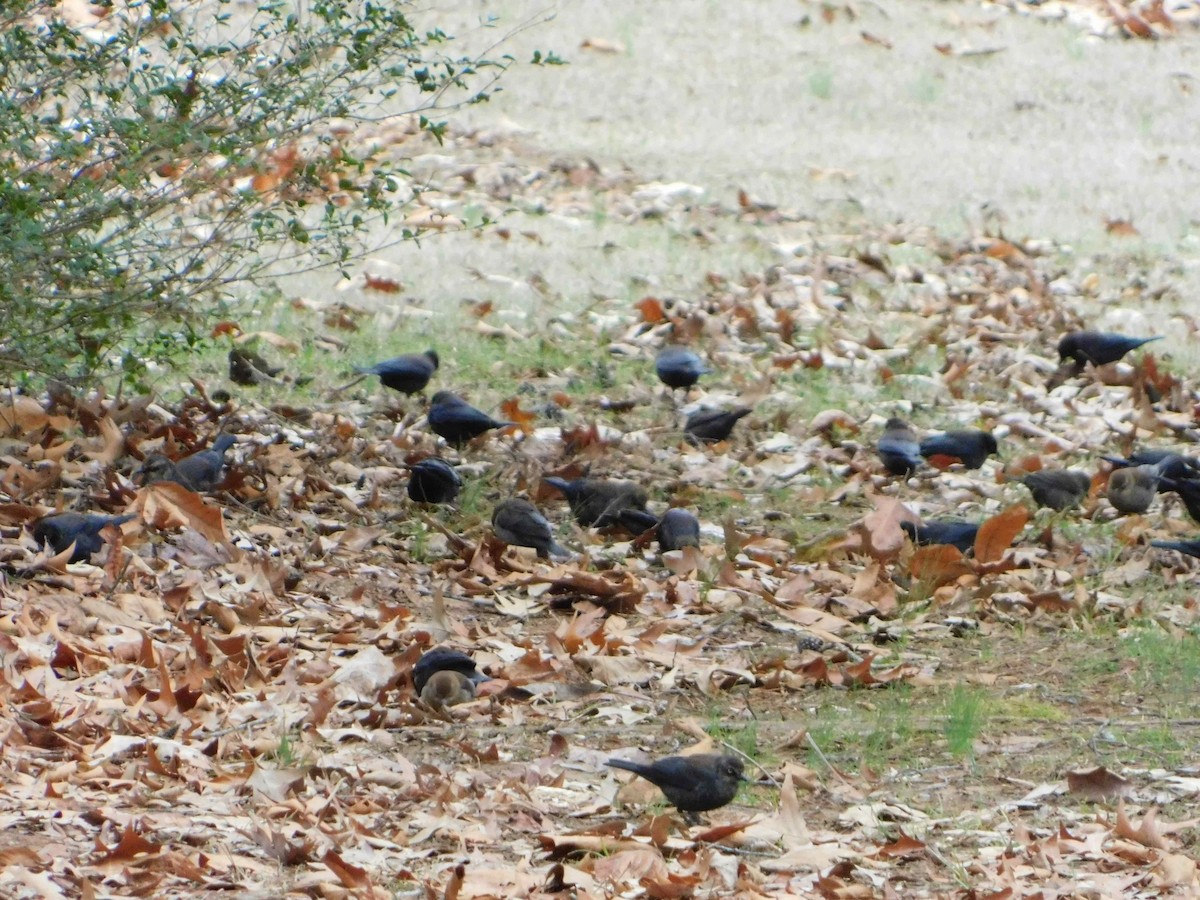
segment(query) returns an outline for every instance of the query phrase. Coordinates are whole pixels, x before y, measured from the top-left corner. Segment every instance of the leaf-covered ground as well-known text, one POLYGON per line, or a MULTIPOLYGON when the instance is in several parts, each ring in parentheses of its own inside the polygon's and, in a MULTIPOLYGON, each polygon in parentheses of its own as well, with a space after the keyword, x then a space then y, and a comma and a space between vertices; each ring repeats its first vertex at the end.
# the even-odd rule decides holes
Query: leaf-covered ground
MULTIPOLYGON (((1175 263, 1120 255, 1084 260, 1051 243, 983 234, 959 241, 916 226, 833 228, 747 196, 726 208, 692 185, 655 182, 595 160, 550 158, 512 138, 455 133, 438 149, 401 130, 390 145, 427 161, 429 184, 409 224, 451 229, 489 216, 476 241, 498 247, 607 223, 651 236, 682 255, 738 240, 771 262, 650 286, 631 275, 624 293, 581 298, 540 275, 506 285, 523 303, 407 297, 393 270, 370 262, 336 299, 293 302, 219 329, 217 344, 250 343, 285 370, 253 387, 230 383, 223 364, 203 359, 184 391, 130 399, 68 391, 11 396, 4 407, 0 685, 0 894, 16 897, 188 896, 643 897, 1186 897, 1196 892, 1200 648, 1192 561, 1147 543, 1198 529, 1171 494, 1141 517, 1119 517, 1104 498, 1107 455, 1146 445, 1185 449, 1197 439, 1195 369, 1178 351, 1197 323, 1174 289, 1175 263), (702 554, 658 554, 655 542, 577 528, 542 474, 631 477, 649 488, 653 510, 686 505, 704 523, 702 554), (722 747, 749 755, 754 783, 701 826, 687 827, 652 790, 603 767, 612 754, 722 747), (451 388, 520 426, 456 453, 426 429, 422 403, 352 379, 350 363, 435 345, 443 358, 431 389, 451 388), (928 433, 955 427, 992 428, 1002 448, 980 471, 926 469, 908 481, 884 475, 872 447, 892 414, 928 433), (54 507, 139 513, 95 564, 68 564, 35 546, 24 526, 54 507), (422 651, 438 644, 467 650, 492 677, 475 701, 437 713, 416 702, 409 672, 422 651), (239 435, 225 484, 209 498, 132 478, 147 453, 185 454, 222 431, 239 435), (1171 340, 1057 385, 1055 345, 1063 331, 1094 322, 1171 340), (493 541, 488 524, 494 502, 522 492, 539 503, 576 559, 555 565, 493 541), (419 508, 405 499, 406 466, 432 452, 457 462, 467 487, 455 508, 419 508), (1081 510, 1035 512, 1015 473, 1074 466, 1097 476, 1081 510), (972 556, 911 547, 898 523, 947 516, 989 522, 972 556), (653 356, 668 341, 689 343, 716 369, 683 399, 654 381, 653 356), (682 441, 682 419, 695 407, 752 405, 728 443, 698 450, 682 441)), ((603 247, 578 265, 607 265, 603 247)))

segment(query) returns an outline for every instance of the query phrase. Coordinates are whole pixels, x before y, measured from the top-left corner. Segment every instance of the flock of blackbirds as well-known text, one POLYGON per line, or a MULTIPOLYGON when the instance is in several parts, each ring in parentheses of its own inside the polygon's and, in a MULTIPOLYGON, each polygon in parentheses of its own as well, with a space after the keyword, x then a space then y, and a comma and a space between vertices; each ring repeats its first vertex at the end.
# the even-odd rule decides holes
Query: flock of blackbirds
MULTIPOLYGON (((676 506, 659 515, 649 511, 647 491, 635 482, 586 477, 572 480, 545 476, 544 483, 562 493, 576 521, 585 528, 620 528, 636 536, 653 531, 663 552, 699 545, 701 527, 695 514, 676 506)), ((608 765, 635 773, 661 788, 668 800, 687 816, 729 804, 745 777, 742 759, 725 753, 666 757, 648 765, 615 758, 608 765)), ((1106 494, 1114 507, 1122 513, 1144 513, 1159 492, 1177 492, 1192 518, 1200 522, 1200 461, 1171 451, 1144 449, 1127 458, 1104 457, 1113 467, 1106 494)), ((887 473, 906 479, 930 464, 976 469, 999 450, 995 436, 983 430, 950 431, 919 438, 907 422, 889 418, 875 448, 887 473)), ((467 654, 440 646, 425 653, 412 669, 413 687, 421 702, 440 710, 475 698, 477 686, 488 679, 467 654)), ((169 481, 196 492, 211 492, 223 482, 227 452, 235 443, 234 435, 219 434, 211 447, 175 461, 159 453, 146 458, 138 474, 144 483, 169 481)), ((490 524, 498 541, 534 550, 540 558, 568 558, 571 554, 557 543, 553 526, 529 499, 517 496, 496 503, 490 524)), ((103 529, 129 521, 134 515, 103 516, 66 512, 43 517, 30 528, 34 539, 58 554, 72 548, 71 562, 86 561, 103 546, 103 529)), ((495 419, 448 390, 435 392, 426 413, 429 429, 455 448, 514 423, 495 419)), ((1065 335, 1057 346, 1060 359, 1075 372, 1117 361, 1151 339, 1082 330, 1065 335)), ((1030 489, 1035 503, 1056 510, 1071 509, 1087 496, 1092 480, 1088 473, 1072 469, 1033 471, 1016 479, 1030 489)), ((459 472, 447 460, 432 455, 410 466, 407 491, 411 500, 425 504, 452 504, 464 486, 459 472)), ((437 352, 401 355, 358 372, 378 376, 382 385, 408 395, 423 392, 440 366, 437 352)), ((672 391, 690 388, 712 370, 688 347, 670 345, 661 350, 654 363, 658 379, 672 391)), ((741 405, 731 410, 703 409, 688 416, 684 436, 697 445, 728 440, 737 422, 752 411, 741 405)), ((901 524, 916 544, 950 544, 969 554, 980 524, 950 520, 901 524)), ((1200 540, 1154 541, 1153 545, 1200 557, 1200 540)))

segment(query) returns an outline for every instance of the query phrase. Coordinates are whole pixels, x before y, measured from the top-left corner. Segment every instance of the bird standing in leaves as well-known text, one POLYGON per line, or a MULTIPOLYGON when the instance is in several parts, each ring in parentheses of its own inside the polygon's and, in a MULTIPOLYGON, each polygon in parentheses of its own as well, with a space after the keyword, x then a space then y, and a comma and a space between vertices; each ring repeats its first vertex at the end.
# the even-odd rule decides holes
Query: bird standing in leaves
POLYGON ((684 431, 687 438, 693 444, 708 444, 715 443, 728 439, 736 423, 742 418, 752 412, 752 408, 743 406, 727 411, 712 409, 702 409, 690 415, 686 422, 684 431))
POLYGON ((440 708, 469 701, 475 697, 476 685, 488 680, 487 676, 479 672, 473 659, 460 651, 439 646, 423 654, 414 666, 412 674, 415 693, 429 706, 440 708))
POLYGON ((507 427, 516 423, 496 420, 449 391, 440 391, 434 394, 427 415, 427 419, 431 430, 452 445, 460 446, 490 430, 507 427))
POLYGON ((977 430, 962 430, 929 436, 919 443, 919 454, 927 460, 934 457, 945 457, 958 460, 966 469, 976 469, 981 467, 989 455, 998 453, 998 445, 994 436, 988 432, 977 430))
POLYGON ((1128 337, 1123 335, 1086 330, 1068 333, 1061 338, 1057 348, 1060 360, 1073 359, 1076 374, 1082 371, 1088 362, 1096 366, 1117 362, 1129 352, 1149 342, 1161 339, 1161 336, 1145 338, 1128 337))
POLYGON ((600 528, 615 525, 619 525, 634 533, 639 534, 657 525, 659 519, 646 509, 647 492, 634 482, 587 478, 568 481, 557 477, 543 477, 545 482, 563 493, 578 523, 583 526, 600 528))
POLYGON ((535 549, 540 558, 556 557, 561 558, 570 557, 569 553, 554 541, 552 528, 549 522, 530 501, 520 498, 512 498, 497 505, 493 512, 492 525, 496 537, 503 543, 535 549))
POLYGON ((923 464, 921 445, 909 424, 900 418, 892 417, 886 421, 884 431, 877 444, 877 451, 887 471, 892 475, 906 477, 910 476, 923 464))
POLYGON ((135 518, 134 514, 113 516, 64 512, 43 517, 31 526, 32 538, 40 545, 48 545, 56 556, 75 544, 69 562, 73 563, 88 561, 104 544, 100 531, 110 525, 117 527, 135 518))
POLYGON ((685 756, 669 756, 648 765, 621 759, 608 759, 607 766, 633 772, 661 789, 669 802, 677 808, 691 823, 696 821, 695 813, 707 811, 721 807, 731 802, 737 794, 739 783, 745 780, 743 762, 736 756, 713 753, 685 756))
POLYGON ((658 353, 655 363, 656 374, 662 383, 673 389, 688 388, 696 384, 700 377, 711 372, 700 357, 693 351, 685 347, 677 345, 668 345, 658 353))
POLYGON ((688 546, 699 547, 700 531, 700 523, 692 513, 682 508, 672 508, 667 510, 658 524, 657 537, 661 552, 678 550, 688 546))
POLYGON ((410 471, 407 491, 409 498, 416 502, 435 504, 451 503, 458 495, 462 486, 462 480, 457 471, 442 459, 435 457, 428 457, 415 464, 410 471))
POLYGON ((147 457, 140 471, 145 484, 166 481, 173 482, 193 491, 201 493, 212 490, 223 481, 226 451, 237 441, 233 435, 223 434, 216 438, 211 448, 199 451, 174 462, 162 454, 152 454, 147 457))
POLYGON ((1144 514, 1152 504, 1157 493, 1162 475, 1158 466, 1152 465, 1142 465, 1117 469, 1110 474, 1106 494, 1111 505, 1120 512, 1126 514, 1144 514))
POLYGON ((1087 473, 1076 470, 1045 470, 1032 472, 1013 480, 1020 482, 1030 489, 1034 500, 1039 506, 1046 507, 1056 511, 1063 511, 1077 506, 1088 494, 1092 480, 1087 473))
POLYGON ((934 521, 918 524, 908 521, 900 521, 900 527, 917 546, 934 545, 952 545, 965 554, 973 549, 980 526, 974 523, 959 521, 934 521))
POLYGON ((423 391, 439 367, 439 358, 436 352, 431 349, 419 354, 407 354, 383 361, 369 367, 355 368, 359 374, 379 376, 381 384, 388 388, 409 395, 423 391))

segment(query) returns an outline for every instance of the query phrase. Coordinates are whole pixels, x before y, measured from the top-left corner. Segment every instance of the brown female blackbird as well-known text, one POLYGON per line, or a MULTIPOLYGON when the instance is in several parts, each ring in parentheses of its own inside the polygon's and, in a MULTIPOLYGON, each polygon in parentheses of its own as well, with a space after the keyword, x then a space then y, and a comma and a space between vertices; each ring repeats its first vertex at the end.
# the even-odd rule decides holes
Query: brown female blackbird
POLYGON ((1117 469, 1110 474, 1106 496, 1112 506, 1120 512, 1127 514, 1141 514, 1146 512, 1154 501, 1162 475, 1158 467, 1154 465, 1143 465, 1117 469))
POLYGON ((923 463, 920 443, 911 427, 903 420, 893 416, 886 421, 884 431, 877 444, 877 451, 887 471, 893 475, 907 477, 913 474, 923 463))
POLYGON ((427 415, 428 424, 432 431, 452 445, 459 446, 490 430, 509 426, 515 423, 496 420, 449 391, 439 391, 433 395, 427 415))
POLYGON ((736 423, 742 418, 752 412, 752 408, 742 406, 729 411, 714 409, 702 409, 690 415, 686 422, 684 432, 690 442, 697 445, 715 443, 728 439, 736 423))
POLYGON ((1077 506, 1087 494, 1091 485, 1091 478, 1087 473, 1076 470, 1043 470, 1029 473, 1015 480, 1030 488, 1033 498, 1038 505, 1057 511, 1063 511, 1077 506))
POLYGON ((453 671, 459 673, 475 684, 488 680, 487 676, 477 671, 476 663, 470 656, 456 649, 445 647, 436 647, 424 653, 413 666, 412 675, 415 693, 421 694, 430 678, 436 673, 442 671, 453 671))
POLYGON ((569 553, 554 541, 551 525, 532 503, 522 498, 513 498, 496 505, 492 519, 493 531, 499 540, 510 545, 534 548, 540 558, 558 557, 562 558, 569 557, 569 553))
MULTIPOLYGON (((1101 458, 1119 468, 1124 468, 1149 465, 1156 467, 1160 476, 1169 479, 1177 479, 1200 478, 1200 460, 1164 449, 1144 448, 1135 452, 1128 458, 1102 456, 1101 458)), ((1159 485, 1159 493, 1165 490, 1159 485)))
POLYGON ((1129 337, 1118 334, 1084 330, 1068 333, 1061 338, 1057 348, 1060 360, 1073 359, 1076 373, 1081 372, 1087 363, 1099 366, 1118 361, 1129 352, 1149 342, 1161 339, 1161 336, 1146 338, 1129 337))
POLYGON ((69 560, 71 563, 88 561, 101 548, 103 541, 100 532, 108 525, 118 526, 135 518, 134 514, 115 516, 84 514, 65 512, 43 517, 33 524, 30 530, 35 542, 41 545, 49 545, 55 555, 62 553, 74 543, 74 549, 69 560))
POLYGON ((996 438, 990 433, 978 430, 962 430, 929 436, 919 443, 919 454, 927 459, 936 456, 941 456, 956 459, 968 469, 980 468, 989 455, 999 453, 996 438))
POLYGON ((730 803, 736 795, 740 782, 745 780, 742 760, 735 756, 711 753, 686 756, 669 756, 648 765, 620 759, 608 759, 607 766, 632 771, 659 787, 670 802, 690 819, 694 819, 694 813, 715 809, 730 803))
POLYGON ((453 670, 441 670, 433 674, 425 684, 419 695, 421 700, 428 706, 439 709, 467 702, 475 698, 476 690, 475 683, 461 673, 453 670))
POLYGON ((682 388, 689 388, 696 383, 701 376, 711 372, 698 355, 688 348, 677 345, 668 345, 661 350, 656 358, 655 367, 657 376, 664 384, 673 389, 682 388))
POLYGON ((439 365, 439 358, 436 352, 431 349, 419 354, 406 354, 381 362, 369 367, 359 367, 355 370, 361 374, 378 375, 383 386, 405 394, 415 394, 425 389, 439 365))

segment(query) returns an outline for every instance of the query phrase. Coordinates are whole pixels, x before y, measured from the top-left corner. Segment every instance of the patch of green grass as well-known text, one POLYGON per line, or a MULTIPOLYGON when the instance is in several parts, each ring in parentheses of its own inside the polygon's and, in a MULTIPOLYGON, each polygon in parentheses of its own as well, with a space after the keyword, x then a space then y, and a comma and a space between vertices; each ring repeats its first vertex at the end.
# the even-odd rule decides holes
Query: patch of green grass
POLYGON ((1062 722, 1069 721, 1071 716, 1061 708, 1024 694, 1004 698, 1003 706, 1004 718, 1009 720, 1022 721, 1051 722, 1062 722))
POLYGON ((1169 705, 1192 698, 1200 679, 1200 637, 1191 633, 1175 635, 1153 628, 1137 629, 1120 641, 1119 656, 1133 661, 1137 666, 1132 678, 1139 691, 1151 693, 1169 705))
POLYGON ((989 697, 984 691, 966 686, 960 683, 952 691, 946 701, 943 731, 949 750, 954 756, 963 757, 971 755, 974 744, 982 732, 988 718, 989 697))
POLYGON ((831 99, 833 92, 833 74, 831 69, 822 65, 811 72, 808 79, 808 86, 811 93, 819 99, 826 100, 831 99))

